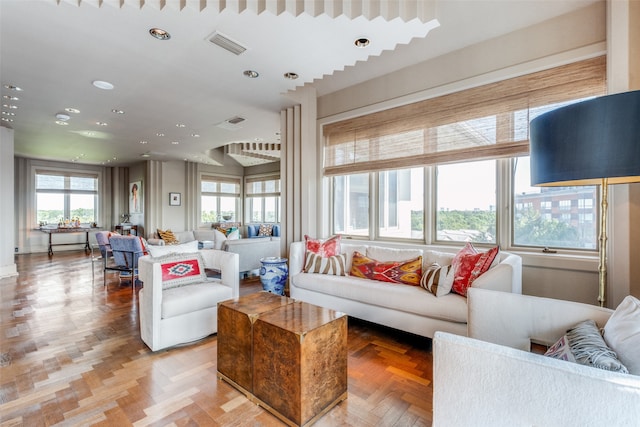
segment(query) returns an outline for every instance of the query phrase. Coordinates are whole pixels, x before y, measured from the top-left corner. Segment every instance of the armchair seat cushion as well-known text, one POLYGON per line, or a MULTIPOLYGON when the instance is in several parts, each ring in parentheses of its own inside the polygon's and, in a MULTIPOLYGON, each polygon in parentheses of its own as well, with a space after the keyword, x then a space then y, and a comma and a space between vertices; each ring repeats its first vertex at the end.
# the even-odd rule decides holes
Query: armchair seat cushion
POLYGON ((184 286, 180 286, 164 290, 163 295, 161 311, 161 317, 165 319, 217 306, 217 302, 232 298, 232 292, 230 288, 214 281, 207 281, 201 283, 191 284, 184 286))

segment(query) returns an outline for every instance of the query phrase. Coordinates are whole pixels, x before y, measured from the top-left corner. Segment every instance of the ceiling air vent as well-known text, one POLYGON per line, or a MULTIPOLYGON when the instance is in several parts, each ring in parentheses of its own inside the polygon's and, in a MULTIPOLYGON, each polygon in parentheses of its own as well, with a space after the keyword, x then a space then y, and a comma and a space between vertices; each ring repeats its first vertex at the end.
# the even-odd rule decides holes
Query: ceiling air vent
POLYGON ((241 128, 240 124, 246 120, 245 118, 237 116, 236 116, 217 124, 218 127, 229 130, 236 130, 241 128))
POLYGON ((217 45, 230 52, 236 55, 239 55, 244 52, 247 48, 236 42, 232 40, 226 36, 216 31, 208 40, 212 43, 217 45))

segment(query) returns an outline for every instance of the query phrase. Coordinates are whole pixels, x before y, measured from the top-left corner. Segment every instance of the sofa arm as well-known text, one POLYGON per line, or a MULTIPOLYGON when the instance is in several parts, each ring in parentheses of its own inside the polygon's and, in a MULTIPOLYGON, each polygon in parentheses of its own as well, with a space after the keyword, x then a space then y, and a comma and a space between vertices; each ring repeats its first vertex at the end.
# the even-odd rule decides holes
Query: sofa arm
POLYGON ((149 245, 158 246, 164 246, 165 244, 164 240, 157 238, 150 238, 146 240, 149 245))
POLYGON ((481 275, 473 282, 473 287, 520 294, 522 293, 522 257, 511 253, 501 252, 499 256, 501 257, 498 264, 481 275))
POLYGON ((304 266, 305 246, 305 242, 300 241, 290 243, 289 256, 289 275, 291 276, 302 272, 304 266))
POLYGON ((626 374, 621 374, 551 358, 465 337, 437 331, 434 336, 433 345, 433 425, 438 427, 479 425, 496 426, 550 426, 573 425, 579 426, 636 425, 640 415, 640 377, 626 374), (461 396, 472 396, 461 404, 461 396))
POLYGON ((200 251, 203 258, 205 267, 207 268, 219 270, 221 275, 221 284, 231 287, 233 298, 239 297, 239 256, 238 254, 215 249, 204 249, 200 251))
POLYGON ((482 340, 528 351, 530 350, 532 341, 546 345, 552 345, 570 328, 582 321, 592 319, 602 328, 613 312, 609 309, 587 304, 561 300, 480 289, 472 287, 468 291, 468 336, 482 340))

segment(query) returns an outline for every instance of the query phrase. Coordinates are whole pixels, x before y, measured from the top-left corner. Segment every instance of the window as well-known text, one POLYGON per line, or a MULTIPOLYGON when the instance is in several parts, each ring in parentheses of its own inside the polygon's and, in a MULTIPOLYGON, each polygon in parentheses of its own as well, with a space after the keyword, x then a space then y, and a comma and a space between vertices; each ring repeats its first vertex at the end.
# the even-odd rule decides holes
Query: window
POLYGON ((598 214, 594 208, 597 204, 597 191, 595 186, 571 187, 530 187, 529 157, 523 157, 515 159, 514 187, 514 205, 519 206, 527 201, 532 202, 528 209, 516 209, 513 213, 513 244, 523 246, 535 246, 594 250, 597 246, 597 225, 592 219, 598 214), (584 208, 579 216, 571 215, 571 208, 575 199, 579 206, 590 206, 591 211, 587 216, 584 208), (551 208, 552 204, 558 209, 546 209, 544 213, 540 210, 544 208, 551 208), (539 205, 541 209, 535 207, 539 205))
POLYGON ((598 218, 596 187, 531 188, 528 161, 530 120, 543 113, 562 106, 605 93, 606 57, 598 57, 401 106, 323 125, 322 132, 324 137, 323 168, 332 201, 331 232, 376 238, 424 239, 426 243, 468 241, 500 245, 505 248, 517 246, 595 250, 598 218), (418 170, 423 171, 427 185, 419 196, 418 170), (421 203, 430 210, 420 210, 417 206, 421 203))
POLYGON ((354 174, 356 175, 339 176, 333 177, 333 223, 334 233, 344 234, 358 236, 369 236, 369 174, 354 174))
POLYGON ((241 178, 208 176, 204 175, 201 179, 201 222, 206 223, 235 220, 239 218, 240 204, 240 192, 241 178))
POLYGON ((424 235, 424 168, 419 168, 378 172, 379 235, 383 237, 415 239, 423 239, 424 235))
POLYGON ((443 241, 490 243, 496 243, 496 160, 484 161, 437 166, 436 240, 443 241))
POLYGON ((280 223, 281 182, 279 176, 267 176, 265 177, 255 177, 247 178, 245 182, 245 196, 246 222, 263 223, 280 223))
POLYGON ((98 179, 97 175, 51 171, 36 171, 36 219, 37 223, 55 224, 63 220, 78 218, 81 223, 91 223, 96 221, 98 193, 98 179))

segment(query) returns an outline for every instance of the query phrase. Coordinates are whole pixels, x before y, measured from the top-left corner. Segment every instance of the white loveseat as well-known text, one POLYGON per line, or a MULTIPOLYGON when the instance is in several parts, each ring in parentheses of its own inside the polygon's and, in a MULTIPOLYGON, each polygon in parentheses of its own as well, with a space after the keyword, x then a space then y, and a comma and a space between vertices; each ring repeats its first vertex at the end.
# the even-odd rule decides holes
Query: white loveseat
POLYGON ((142 340, 154 351, 200 339, 217 332, 217 306, 219 302, 239 296, 238 254, 213 249, 207 249, 191 253, 174 253, 159 257, 144 256, 139 259, 139 278, 144 282, 139 294, 140 329, 142 340), (205 268, 220 270, 220 279, 206 278, 205 268))
MULTIPOLYGON (((431 338, 436 331, 445 331, 463 335, 467 335, 467 300, 463 296, 453 293, 438 297, 418 286, 392 284, 349 276, 303 273, 303 266, 305 255, 305 242, 294 242, 290 245, 289 260, 289 290, 292 298, 343 312, 353 317, 431 338)), ((514 254, 501 252, 499 263, 480 276, 473 282, 473 286, 507 292, 521 293, 522 262, 520 257, 514 254)), ((450 263, 458 249, 453 248, 446 252, 433 250, 426 246, 414 246, 407 252, 411 256, 418 251, 423 257, 423 266, 430 266, 434 261, 444 266, 450 263)), ((341 247, 342 253, 347 253, 347 264, 350 265, 353 252, 357 251, 363 254, 372 249, 379 254, 387 249, 382 243, 357 242, 343 243, 341 247)), ((390 257, 396 251, 401 255, 403 250, 389 247, 390 257)))
POLYGON ((581 303, 470 288, 468 295, 469 303, 469 337, 459 336, 443 332, 436 333, 433 343, 434 363, 434 413, 433 423, 434 427, 463 426, 637 426, 640 421, 640 376, 613 372, 548 357, 530 352, 531 342, 547 345, 555 343, 568 329, 585 320, 592 319, 602 328, 614 311, 581 303))

